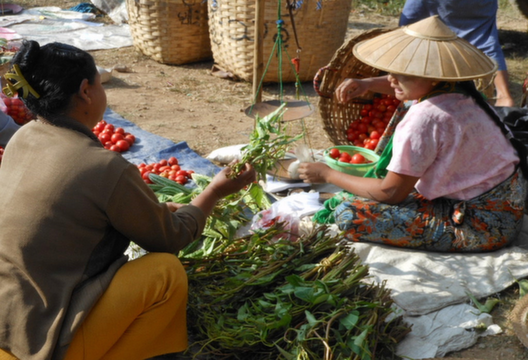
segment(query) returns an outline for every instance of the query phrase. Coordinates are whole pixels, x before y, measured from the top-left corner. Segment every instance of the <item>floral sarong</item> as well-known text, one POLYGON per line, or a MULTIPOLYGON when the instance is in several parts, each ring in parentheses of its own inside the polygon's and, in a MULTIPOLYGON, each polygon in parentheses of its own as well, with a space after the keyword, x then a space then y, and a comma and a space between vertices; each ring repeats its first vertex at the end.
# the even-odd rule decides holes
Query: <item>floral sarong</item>
POLYGON ((336 223, 344 233, 345 238, 351 241, 371 242, 400 247, 445 252, 482 252, 496 250, 509 244, 516 238, 521 229, 526 195, 525 181, 519 169, 512 176, 491 190, 473 199, 464 201, 441 198, 429 201, 414 190, 403 202, 396 205, 389 205, 350 194, 349 198, 336 207, 334 214, 336 223))

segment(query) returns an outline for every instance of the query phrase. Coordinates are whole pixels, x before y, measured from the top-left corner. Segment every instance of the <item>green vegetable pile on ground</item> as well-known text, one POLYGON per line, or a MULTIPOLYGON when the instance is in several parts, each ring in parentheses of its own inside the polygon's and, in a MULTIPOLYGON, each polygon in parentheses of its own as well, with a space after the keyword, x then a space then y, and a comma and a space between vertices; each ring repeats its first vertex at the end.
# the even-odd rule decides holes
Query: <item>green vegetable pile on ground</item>
MULTIPOLYGON (((284 238, 285 231, 280 222, 267 229, 252 233, 245 238, 237 238, 237 231, 251 220, 255 214, 270 207, 269 199, 260 185, 253 184, 248 188, 219 201, 208 220, 202 237, 179 252, 178 256, 186 268, 189 281, 188 322, 191 345, 185 356, 195 359, 234 359, 337 360, 341 359, 364 360, 396 359, 395 346, 410 330, 393 311, 390 293, 384 286, 369 284, 365 281, 369 268, 361 263, 357 255, 340 244, 341 237, 332 234, 326 226, 317 228, 313 233, 301 235, 295 243, 284 238)), ((241 171, 241 164, 248 162, 252 164, 262 179, 276 161, 283 158, 289 145, 301 137, 286 136, 280 126, 284 106, 263 119, 257 119, 257 126, 239 164, 232 165, 234 175, 241 171)), ((161 202, 169 201, 186 204, 205 189, 212 179, 204 175, 192 174, 196 188, 189 188, 157 175, 150 174, 151 186, 161 202)))
POLYGON ((185 252, 180 253, 180 259, 187 269, 189 285, 188 323, 192 341, 188 356, 199 359, 363 359, 395 359, 395 346, 409 331, 398 316, 388 322, 389 315, 393 314, 390 292, 382 286, 368 285, 363 280, 368 276, 368 267, 360 263, 358 256, 338 244, 340 239, 333 236, 323 227, 295 242, 282 240, 271 242, 278 230, 273 229, 231 242, 223 247, 201 259, 187 258, 185 252))

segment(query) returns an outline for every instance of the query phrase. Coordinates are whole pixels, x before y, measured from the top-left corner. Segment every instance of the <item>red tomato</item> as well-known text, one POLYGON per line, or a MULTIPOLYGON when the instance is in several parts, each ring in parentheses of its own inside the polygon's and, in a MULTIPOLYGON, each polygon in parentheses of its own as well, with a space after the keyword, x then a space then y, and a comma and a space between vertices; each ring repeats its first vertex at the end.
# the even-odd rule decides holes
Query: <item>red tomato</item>
POLYGON ((370 133, 370 139, 379 139, 381 136, 381 134, 377 131, 375 130, 370 133))
POLYGON ((373 105, 369 104, 365 104, 367 105, 364 105, 363 109, 367 110, 368 111, 372 110, 373 109, 373 105))
POLYGON ((113 132, 115 128, 113 124, 108 124, 108 122, 105 126, 105 129, 108 129, 112 131, 113 132))
POLYGON ((175 181, 182 185, 184 185, 187 181, 187 177, 182 175, 178 175, 175 177, 175 181))
POLYGON ((366 133, 368 129, 368 126, 366 124, 362 123, 361 122, 358 126, 358 129, 356 129, 360 132, 358 133, 366 133))
POLYGON ((352 132, 348 134, 347 135, 347 140, 352 142, 358 138, 358 133, 355 131, 352 132))
POLYGON ((385 112, 387 110, 387 106, 383 103, 383 104, 378 105, 377 110, 381 112, 385 112))
POLYGON ((126 136, 125 134, 125 139, 130 145, 134 144, 135 140, 135 136, 131 134, 127 134, 126 136))
POLYGON ((181 170, 181 167, 177 164, 173 165, 172 164, 171 169, 177 171, 181 170))
POLYGON ((98 137, 101 142, 101 143, 105 144, 110 141, 111 141, 111 134, 107 132, 100 133, 98 137))
POLYGON ((158 163, 162 166, 166 166, 168 163, 169 162, 165 159, 160 159, 158 163))
POLYGON ((357 140, 354 140, 353 144, 355 145, 353 146, 362 147, 363 147, 363 141, 360 139, 356 139, 357 140))
POLYGON ((151 172, 149 171, 147 171, 142 174, 142 178, 145 180, 149 179, 149 176, 151 172))
POLYGON ((117 152, 121 152, 121 148, 118 146, 114 144, 114 145, 111 146, 109 150, 117 152))
POLYGON ((376 146, 376 144, 371 141, 369 141, 364 147, 367 149, 371 150, 375 150, 376 146))
POLYGON ((350 154, 346 153, 347 152, 342 152, 340 155, 339 160, 337 161, 348 162, 349 162, 351 158, 350 154))
POLYGON ((177 177, 178 176, 182 175, 180 176, 184 176, 187 177, 188 176, 188 172, 185 170, 180 170, 176 172, 177 177))
POLYGON ((364 117, 368 115, 368 109, 367 111, 364 107, 360 112, 360 114, 363 118, 364 117))
POLYGON ((178 165, 178 161, 176 157, 173 156, 168 159, 168 164, 172 166, 174 165, 178 165))
POLYGON ((329 156, 334 159, 336 159, 340 157, 340 151, 336 148, 332 148, 329 152, 329 156))
POLYGON ((117 145, 120 149, 121 153, 122 152, 129 150, 130 144, 125 140, 118 140, 115 145, 117 145))
POLYGON ((373 118, 366 116, 367 117, 364 117, 361 119, 361 123, 369 125, 367 124, 370 124, 373 120, 373 118))
POLYGON ((99 124, 98 122, 94 128, 94 130, 98 130, 96 131, 102 132, 104 129, 105 128, 105 124, 101 122, 99 122, 99 124))
MULTIPOLYGON (((124 140, 124 138, 123 134, 117 133, 115 133, 111 135, 111 139, 112 143, 117 144, 118 141, 123 140, 124 140)), ((128 142, 127 143, 128 145, 128 142)))
POLYGON ((119 127, 117 128, 115 128, 114 133, 119 133, 125 135, 125 130, 123 128, 119 127))
POLYGON ((355 164, 361 164, 365 163, 365 158, 362 154, 356 153, 351 158, 350 163, 355 164))

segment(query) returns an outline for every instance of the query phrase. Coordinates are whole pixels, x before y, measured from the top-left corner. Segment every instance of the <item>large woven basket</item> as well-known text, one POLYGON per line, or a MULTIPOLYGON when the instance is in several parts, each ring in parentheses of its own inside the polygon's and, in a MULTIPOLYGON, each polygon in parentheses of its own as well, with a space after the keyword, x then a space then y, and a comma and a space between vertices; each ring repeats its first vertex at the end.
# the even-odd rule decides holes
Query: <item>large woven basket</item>
POLYGON ((350 103, 346 104, 339 103, 335 98, 334 91, 345 78, 367 78, 382 75, 381 71, 361 62, 353 55, 352 50, 355 45, 360 42, 371 38, 391 30, 394 28, 378 28, 366 31, 356 36, 351 38, 336 51, 328 65, 319 70, 314 79, 314 84, 320 96, 318 105, 321 117, 323 121, 323 127, 330 141, 337 145, 350 145, 353 143, 348 141, 346 131, 351 122, 360 117, 360 112, 364 104, 371 101, 376 94, 370 93, 350 103))
MULTIPOLYGON (((295 71, 290 60, 298 56, 300 60, 299 77, 300 81, 311 81, 316 72, 329 61, 334 53, 343 43, 347 29, 351 6, 351 0, 307 0, 303 2, 291 1, 299 6, 293 12, 294 25, 301 50, 299 53, 287 5, 286 0, 266 0, 264 11, 263 59, 264 67, 263 82, 296 82, 295 71), (278 49, 273 50, 278 33, 277 25, 279 5, 281 10, 283 47, 281 64, 279 64, 278 49)), ((227 71, 246 81, 251 81, 253 76, 255 17, 255 0, 211 0, 208 9, 212 53, 215 63, 227 71)))
POLYGON ((212 55, 209 34, 207 11, 207 2, 200 0, 126 0, 130 28, 134 46, 144 54, 161 63, 178 65, 211 59, 212 55))
MULTIPOLYGON (((323 123, 323 127, 329 140, 336 145, 352 145, 352 142, 348 141, 346 132, 351 122, 359 118, 361 110, 365 103, 371 102, 374 97, 380 94, 370 93, 356 99, 350 103, 346 104, 339 103, 334 96, 334 92, 341 82, 348 78, 366 78, 379 76, 385 74, 382 71, 365 64, 358 60, 353 54, 352 50, 355 45, 360 42, 372 38, 389 31, 395 28, 375 28, 361 33, 345 42, 335 53, 327 66, 322 67, 316 74, 314 78, 314 86, 316 90, 320 95, 318 107, 323 123)), ((475 80, 478 89, 487 95, 495 90, 492 81, 492 75, 485 78, 475 80)))

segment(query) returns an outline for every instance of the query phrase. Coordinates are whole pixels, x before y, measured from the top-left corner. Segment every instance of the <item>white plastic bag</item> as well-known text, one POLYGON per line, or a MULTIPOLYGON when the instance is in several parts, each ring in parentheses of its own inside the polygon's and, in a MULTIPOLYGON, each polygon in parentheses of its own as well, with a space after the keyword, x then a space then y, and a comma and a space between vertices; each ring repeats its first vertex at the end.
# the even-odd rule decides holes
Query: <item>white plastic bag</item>
POLYGON ((299 236, 299 224, 303 216, 315 213, 317 210, 321 209, 323 205, 319 202, 319 193, 314 193, 303 192, 290 195, 277 201, 268 209, 260 212, 255 215, 252 220, 251 230, 264 229, 268 229, 274 226, 279 227, 282 231, 273 238, 276 242, 280 237, 292 241, 296 241, 299 236))

